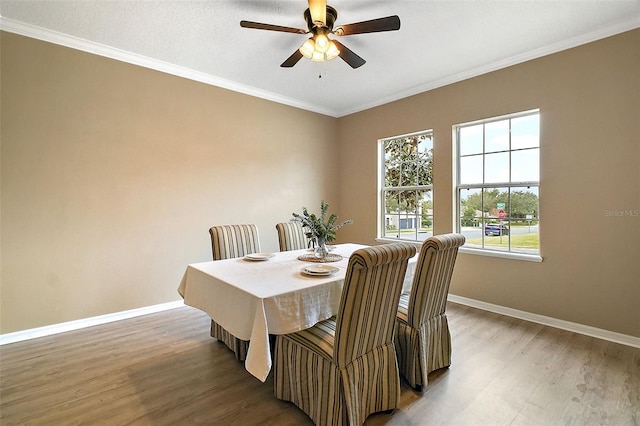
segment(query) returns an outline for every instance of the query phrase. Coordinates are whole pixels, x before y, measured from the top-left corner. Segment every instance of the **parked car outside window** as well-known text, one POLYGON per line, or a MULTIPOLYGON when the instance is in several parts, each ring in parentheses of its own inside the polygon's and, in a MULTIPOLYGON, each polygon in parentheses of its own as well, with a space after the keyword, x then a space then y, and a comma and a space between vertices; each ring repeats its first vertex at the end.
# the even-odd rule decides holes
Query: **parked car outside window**
POLYGON ((498 224, 489 224, 487 225, 486 225, 484 230, 485 236, 492 236, 509 235, 509 229, 507 226, 498 224))

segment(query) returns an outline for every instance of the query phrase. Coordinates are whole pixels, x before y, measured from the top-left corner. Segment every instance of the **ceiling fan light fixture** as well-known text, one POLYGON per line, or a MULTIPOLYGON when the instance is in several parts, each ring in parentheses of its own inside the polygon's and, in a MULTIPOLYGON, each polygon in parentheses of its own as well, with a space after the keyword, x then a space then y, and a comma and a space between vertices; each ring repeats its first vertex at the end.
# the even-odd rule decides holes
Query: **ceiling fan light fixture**
POLYGON ((331 60, 339 56, 340 52, 335 43, 323 34, 319 34, 311 38, 307 39, 299 49, 299 52, 305 57, 314 62, 321 62, 331 60), (318 39, 323 39, 319 44, 318 39))
POLYGON ((326 60, 331 60, 339 56, 340 52, 333 41, 330 41, 329 47, 326 53, 325 54, 326 60))
POLYGON ((315 49, 315 43, 313 39, 314 38, 308 38, 304 43, 299 49, 300 53, 305 57, 309 59, 311 59, 314 53, 315 49))
POLYGON ((330 41, 326 35, 322 33, 320 33, 315 36, 315 51, 322 53, 326 53, 328 50, 330 46, 330 41))
POLYGON ((312 57, 310 58, 312 62, 324 62, 325 60, 325 54, 320 52, 314 51, 312 57))

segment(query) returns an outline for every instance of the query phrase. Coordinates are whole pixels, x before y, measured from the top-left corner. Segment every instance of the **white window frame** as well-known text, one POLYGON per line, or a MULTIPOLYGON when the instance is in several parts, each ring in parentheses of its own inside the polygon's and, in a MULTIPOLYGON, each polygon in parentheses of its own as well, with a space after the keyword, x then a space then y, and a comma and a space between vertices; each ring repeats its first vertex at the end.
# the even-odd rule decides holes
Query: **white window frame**
MULTIPOLYGON (((433 202, 433 181, 431 185, 408 186, 388 187, 385 186, 385 142, 422 135, 429 135, 432 144, 431 149, 433 153, 434 134, 432 129, 431 129, 395 136, 383 138, 378 140, 378 187, 377 195, 378 199, 377 218, 377 234, 376 241, 383 242, 397 242, 399 241, 416 244, 418 247, 423 243, 421 242, 433 233, 420 236, 416 230, 416 239, 400 238, 395 238, 385 235, 387 218, 385 213, 386 209, 385 195, 385 191, 390 190, 419 190, 423 189, 430 190, 433 202)), ((433 210, 432 208, 431 218, 433 227, 433 210)))
MULTIPOLYGON (((462 217, 460 196, 461 190, 468 189, 481 190, 479 189, 507 188, 509 192, 514 188, 533 187, 537 188, 538 202, 537 220, 538 232, 540 232, 539 226, 541 217, 539 209, 540 185, 539 174, 537 180, 511 181, 512 153, 525 149, 512 149, 511 142, 511 126, 509 130, 509 148, 503 151, 486 151, 486 142, 484 129, 485 125, 496 122, 514 119, 538 114, 540 120, 540 109, 535 109, 454 125, 452 130, 453 144, 453 188, 454 192, 453 196, 454 208, 453 226, 456 232, 463 232, 461 222, 462 217), (483 125, 482 155, 483 171, 486 164, 486 155, 501 152, 509 154, 509 177, 507 181, 491 182, 487 183, 483 172, 483 182, 461 184, 460 167, 461 157, 469 157, 460 154, 460 128, 483 125)), ((521 251, 512 251, 511 242, 511 228, 509 228, 508 241, 507 250, 494 248, 485 246, 485 235, 484 228, 486 223, 483 217, 480 227, 480 233, 482 240, 482 247, 466 245, 460 248, 461 252, 486 256, 507 258, 538 262, 542 261, 540 243, 536 253, 528 253, 521 251)), ((540 153, 540 140, 538 140, 538 153, 540 153)), ((538 169, 540 166, 540 155, 538 161, 538 169)))

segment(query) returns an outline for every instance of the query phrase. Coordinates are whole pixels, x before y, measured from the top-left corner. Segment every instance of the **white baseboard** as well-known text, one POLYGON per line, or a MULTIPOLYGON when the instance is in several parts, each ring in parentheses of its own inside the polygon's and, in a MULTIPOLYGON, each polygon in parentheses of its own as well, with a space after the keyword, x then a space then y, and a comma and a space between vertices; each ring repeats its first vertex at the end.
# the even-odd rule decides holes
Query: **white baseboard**
POLYGON ((112 322, 167 310, 184 306, 183 300, 155 305, 109 314, 77 320, 9 333, 0 335, 0 346, 3 345, 46 336, 112 322))
MULTIPOLYGON (((625 345, 640 348, 640 338, 593 327, 518 310, 455 295, 449 293, 448 300, 452 302, 520 319, 577 333, 625 345)), ((0 346, 3 345, 46 336, 112 322, 181 307, 185 304, 182 300, 110 314, 78 320, 10 333, 0 335, 0 346)))
POLYGON ((488 303, 455 295, 449 293, 448 300, 452 302, 520 319, 589 336, 633 347, 640 348, 640 338, 593 327, 585 325, 527 312, 488 303))

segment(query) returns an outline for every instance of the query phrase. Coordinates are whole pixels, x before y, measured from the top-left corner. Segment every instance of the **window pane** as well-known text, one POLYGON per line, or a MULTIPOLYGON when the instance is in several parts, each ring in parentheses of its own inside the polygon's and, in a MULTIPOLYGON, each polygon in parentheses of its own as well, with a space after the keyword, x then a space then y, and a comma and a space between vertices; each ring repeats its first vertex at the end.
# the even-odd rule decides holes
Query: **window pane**
POLYGON ((416 185, 416 165, 415 161, 404 161, 402 165, 402 172, 400 182, 400 186, 411 186, 416 185))
POLYGON ((427 136, 420 138, 418 145, 418 152, 421 154, 427 154, 433 147, 433 141, 431 135, 427 135, 427 136))
POLYGON ((482 192, 482 205, 481 209, 484 213, 484 217, 489 220, 504 219, 508 218, 509 206, 509 190, 505 186, 500 188, 485 188, 482 192))
POLYGON ((399 215, 399 230, 397 238, 406 240, 410 240, 414 241, 417 240, 417 230, 418 218, 414 215, 405 214, 407 215, 399 215))
POLYGON ((400 191, 389 190, 384 192, 385 196, 385 214, 398 213, 399 211, 399 195, 400 191))
POLYGON ((538 219, 539 202, 538 191, 538 186, 534 187, 515 187, 511 188, 510 200, 511 208, 511 219, 520 221, 525 219, 534 220, 534 221, 538 219))
POLYGON ((503 153, 485 154, 485 178, 484 182, 486 183, 509 182, 509 155, 508 151, 503 153))
POLYGON ((432 185, 433 173, 433 159, 429 152, 421 155, 417 162, 416 172, 417 178, 417 185, 422 186, 432 185))
POLYGON ((385 228, 383 236, 393 238, 399 238, 399 231, 398 227, 399 221, 399 215, 385 214, 385 228))
POLYGON ((417 236, 417 230, 419 225, 418 216, 403 212, 399 214, 385 215, 385 236, 393 238, 416 240, 417 236))
POLYGON ((511 133, 511 148, 513 149, 532 148, 539 147, 539 114, 526 116, 512 119, 511 124, 512 128, 511 133))
POLYGON ((482 194, 480 189, 461 189, 459 193, 460 231, 466 238, 466 245, 474 247, 482 247, 481 227, 483 214, 482 209, 482 194))
POLYGON ((419 226, 417 232, 417 240, 422 241, 433 234, 433 209, 432 190, 427 190, 425 191, 421 191, 419 195, 420 199, 419 214, 419 226))
POLYGON ((509 120, 502 120, 500 121, 493 122, 485 124, 485 152, 505 151, 509 150, 509 120))
POLYGON ((484 247, 494 250, 509 251, 510 219, 509 187, 485 188, 483 194, 483 209, 487 213, 484 217, 483 231, 484 247))
POLYGON ((385 164, 385 187, 395 187, 399 186, 400 178, 400 163, 396 161, 390 161, 385 164))
POLYGON ((480 154, 475 156, 465 157, 460 157, 460 183, 464 184, 483 183, 483 166, 482 162, 483 158, 480 154))
POLYGON ((511 182, 520 182, 539 181, 539 148, 528 149, 512 152, 511 173, 511 182))
POLYGON ((411 190, 386 190, 385 203, 385 213, 398 213, 402 214, 407 213, 415 215, 420 207, 420 204, 418 195, 419 191, 411 190))
POLYGON ((483 152, 483 124, 478 125, 459 128, 459 139, 460 155, 478 154, 483 152))
POLYGON ((484 241, 484 248, 500 251, 509 251, 510 247, 510 237, 508 224, 498 223, 493 222, 485 224, 484 241))
POLYGON ((423 241, 427 238, 433 235, 433 215, 421 215, 421 227, 419 228, 417 237, 419 241, 423 241))
POLYGON ((402 158, 403 164, 403 173, 401 181, 401 186, 411 186, 416 185, 416 159, 418 142, 416 137, 409 138, 405 138, 405 142, 403 146, 402 158))
MULTIPOLYGON (((418 191, 420 199, 420 208, 422 209, 422 213, 425 214, 426 210, 430 210, 433 208, 432 191, 430 190, 420 190, 422 191, 418 191)), ((428 213, 431 214, 433 213, 428 213)))
POLYGON ((531 254, 537 254, 539 251, 539 221, 538 217, 539 207, 538 186, 534 187, 517 187, 511 188, 511 250, 515 252, 531 254))
POLYGON ((387 141, 383 143, 384 157, 385 165, 386 167, 387 163, 391 160, 391 147, 393 143, 392 141, 387 141))
POLYGON ((414 215, 418 212, 419 204, 418 191, 402 191, 400 195, 400 203, 401 213, 408 213, 414 215))

